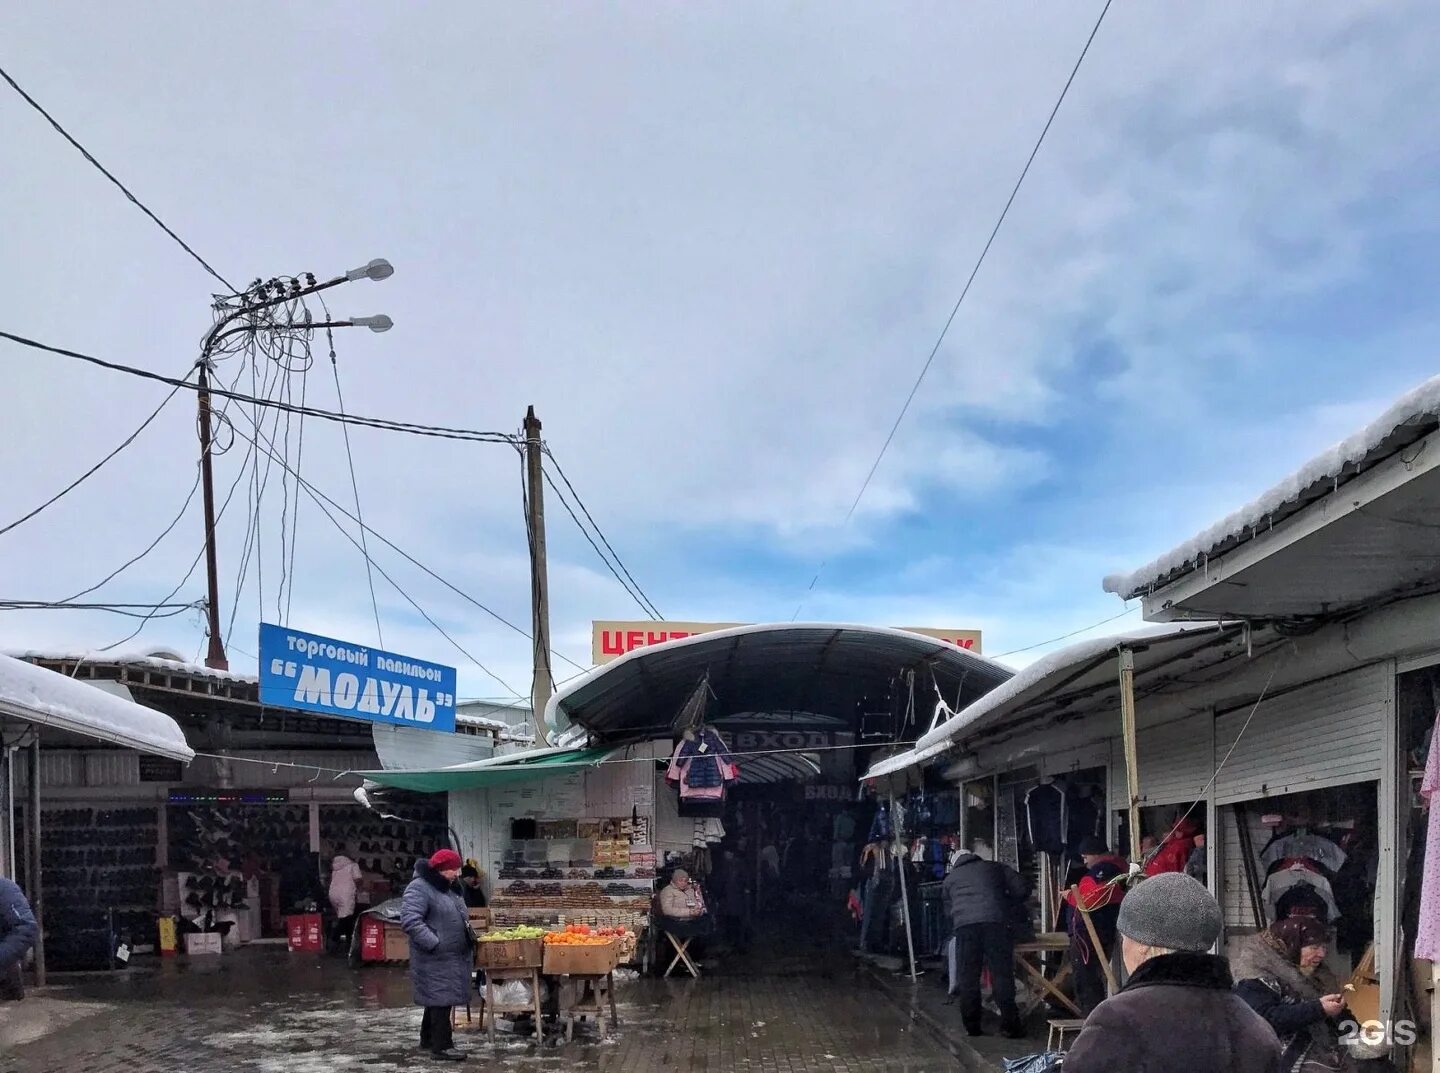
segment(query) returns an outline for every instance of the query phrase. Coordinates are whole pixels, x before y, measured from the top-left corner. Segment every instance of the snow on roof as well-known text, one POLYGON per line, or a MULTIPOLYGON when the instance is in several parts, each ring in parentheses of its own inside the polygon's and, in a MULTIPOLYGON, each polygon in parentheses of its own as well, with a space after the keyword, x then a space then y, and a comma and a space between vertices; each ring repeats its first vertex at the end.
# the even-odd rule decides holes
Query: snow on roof
POLYGON ((1440 376, 1436 376, 1400 398, 1368 426, 1315 457, 1258 498, 1152 562, 1132 572, 1108 575, 1103 581, 1104 590, 1130 600, 1147 594, 1192 570, 1255 532, 1286 517, 1427 433, 1440 412, 1440 376))
POLYGON ((27 722, 43 724, 141 751, 189 762, 195 756, 178 725, 168 716, 83 682, 8 656, 0 655, 0 714, 27 722))
POLYGON ((881 777, 940 756, 965 733, 999 721, 1022 706, 1046 695, 1062 684, 1072 680, 1076 670, 1105 657, 1125 645, 1154 645, 1159 642, 1180 640, 1188 635, 1215 634, 1222 628, 1214 623, 1187 623, 1145 627, 1124 633, 1081 641, 1049 654, 1017 672, 1012 678, 990 691, 919 737, 910 751, 882 759, 862 776, 862 781, 881 777))
POLYGON ((124 653, 91 651, 67 652, 36 650, 10 650, 5 654, 17 659, 28 661, 39 660, 72 663, 81 662, 94 664, 123 666, 254 685, 259 681, 257 676, 213 669, 200 664, 169 658, 151 653, 124 653))

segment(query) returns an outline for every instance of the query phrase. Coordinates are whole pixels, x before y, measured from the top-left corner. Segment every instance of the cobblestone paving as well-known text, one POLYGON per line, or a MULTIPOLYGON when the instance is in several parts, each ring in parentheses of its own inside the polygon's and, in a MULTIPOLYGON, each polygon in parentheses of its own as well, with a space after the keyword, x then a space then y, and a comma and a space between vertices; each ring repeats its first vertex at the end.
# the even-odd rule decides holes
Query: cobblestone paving
MULTIPOLYGON (((202 968, 169 963, 161 974, 90 980, 50 993, 53 998, 103 1002, 101 1010, 0 1056, 0 1071, 7 1073, 316 1073, 411 1071, 436 1066, 415 1048, 419 1012, 409 1005, 408 982, 403 969, 371 968, 353 972, 338 961, 302 961, 282 951, 247 951, 202 968)), ((637 1073, 674 1070, 749 1073, 925 1073, 956 1069, 957 1062, 922 1028, 915 1027, 848 965, 840 970, 782 975, 708 975, 700 980, 641 980, 619 987, 621 1025, 616 1033, 541 1047, 512 1037, 492 1046, 481 1032, 458 1031, 457 1042, 473 1051, 466 1068, 503 1068, 522 1073, 553 1070, 637 1073)))

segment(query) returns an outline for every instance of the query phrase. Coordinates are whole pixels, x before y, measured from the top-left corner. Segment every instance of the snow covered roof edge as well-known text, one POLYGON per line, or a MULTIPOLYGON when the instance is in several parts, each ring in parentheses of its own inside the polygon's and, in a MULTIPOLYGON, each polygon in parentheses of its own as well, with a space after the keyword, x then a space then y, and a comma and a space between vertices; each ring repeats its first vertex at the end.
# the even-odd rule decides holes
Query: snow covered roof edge
POLYGON ((1399 399, 1369 425, 1315 457, 1253 501, 1137 570, 1105 576, 1103 590, 1128 600, 1144 596, 1197 568, 1223 550, 1222 545, 1241 542, 1248 530, 1256 530, 1298 510, 1335 487, 1342 480, 1356 475, 1367 461, 1371 466, 1414 440, 1395 435, 1406 427, 1440 417, 1440 376, 1433 377, 1399 399))

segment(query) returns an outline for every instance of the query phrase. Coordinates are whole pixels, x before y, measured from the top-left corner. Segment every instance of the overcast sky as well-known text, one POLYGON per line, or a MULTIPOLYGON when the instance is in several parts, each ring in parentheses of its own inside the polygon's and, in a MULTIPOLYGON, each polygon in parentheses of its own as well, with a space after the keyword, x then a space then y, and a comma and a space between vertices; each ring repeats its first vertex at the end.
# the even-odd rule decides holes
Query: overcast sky
MULTIPOLYGON (((671 619, 754 621, 801 619, 981 628, 990 654, 1026 648, 1126 610, 1099 588, 1102 574, 1142 563, 1250 498, 1436 370, 1440 130, 1440 8, 1428 3, 1115 4, 908 418, 849 526, 842 522, 1094 23, 1100 4, 699 4, 55 3, 10 11, 0 63, 224 275, 239 281, 311 270, 322 277, 385 255, 396 276, 334 292, 336 314, 389 313, 393 332, 336 334, 347 408, 412 421, 514 431, 533 402, 550 445, 650 598, 671 619)), ((173 375, 188 368, 209 320, 213 281, 4 85, 0 85, 0 328, 173 375)), ((366 522, 477 598, 528 629, 528 583, 517 457, 510 448, 351 430, 366 522)), ((197 472, 193 396, 179 396, 127 451, 61 503, 0 538, 0 598, 55 600, 90 585, 145 548, 178 513, 197 472)), ((132 432, 166 389, 0 343, 7 419, 3 525, 45 499, 132 432)), ((376 641, 362 558, 302 496, 290 624, 364 643, 376 641)), ((641 616, 553 500, 549 518, 555 646, 586 664, 590 619, 641 616)), ((375 558, 457 641, 519 693, 529 693, 529 645, 381 547, 375 558)), ((252 668, 257 621, 275 619, 282 536, 275 472, 230 641, 236 668, 252 668)), ((125 637, 128 620, 89 612, 0 612, 0 647, 89 650, 125 637)), ((178 584, 202 543, 197 499, 156 551, 90 599, 156 603, 178 584)), ((459 667, 464 696, 506 694, 377 577, 386 647, 459 667)), ((307 422, 302 472, 329 496, 351 503, 340 429, 307 422)), ((221 527, 222 600, 228 629, 249 514, 244 481, 221 527)), ((201 651, 198 614, 154 622, 128 647, 201 651)), ((328 356, 318 347, 306 399, 335 405, 328 356)), ((240 471, 244 443, 217 460, 222 495, 240 471)), ((204 596, 201 568, 176 599, 204 596)))

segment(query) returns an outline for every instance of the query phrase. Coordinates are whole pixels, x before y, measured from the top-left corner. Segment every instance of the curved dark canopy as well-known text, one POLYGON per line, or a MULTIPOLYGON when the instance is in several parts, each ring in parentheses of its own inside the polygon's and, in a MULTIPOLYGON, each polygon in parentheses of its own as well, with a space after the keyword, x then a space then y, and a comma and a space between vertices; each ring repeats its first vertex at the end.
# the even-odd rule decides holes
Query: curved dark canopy
POLYGON ((744 713, 811 713, 853 721, 895 698, 907 671, 914 671, 917 720, 922 731, 929 725, 937 687, 952 709, 965 706, 1009 679, 1015 672, 992 660, 931 637, 880 627, 826 624, 778 624, 739 627, 638 649, 562 687, 547 706, 546 721, 555 726, 580 725, 602 742, 667 736, 676 717, 706 675, 712 692, 705 715, 713 722, 744 713))

